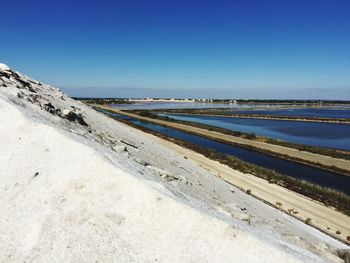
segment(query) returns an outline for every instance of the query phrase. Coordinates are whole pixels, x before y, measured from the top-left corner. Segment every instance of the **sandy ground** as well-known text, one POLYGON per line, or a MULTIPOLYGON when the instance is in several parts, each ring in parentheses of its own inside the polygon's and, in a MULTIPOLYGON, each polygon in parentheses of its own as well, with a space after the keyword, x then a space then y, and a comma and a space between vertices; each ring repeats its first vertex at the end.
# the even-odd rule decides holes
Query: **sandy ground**
POLYGON ((308 162, 325 164, 329 166, 334 166, 341 169, 345 170, 350 171, 350 161, 317 154, 303 151, 299 151, 299 150, 263 142, 255 141, 221 133, 191 126, 154 119, 146 117, 142 117, 138 115, 126 112, 121 111, 106 105, 98 107, 113 111, 117 113, 125 115, 155 123, 164 125, 169 127, 176 128, 183 131, 187 131, 210 138, 217 139, 224 141, 229 142, 250 146, 265 150, 278 154, 282 154, 308 162))
POLYGON ((0 262, 233 262, 343 262, 337 255, 337 249, 348 249, 346 245, 241 191, 179 153, 161 143, 159 139, 115 121, 68 97, 57 89, 33 80, 23 75, 7 72, 0 79, 0 262), (75 114, 83 118, 87 125, 75 118, 70 118, 75 114))
POLYGON ((346 239, 350 234, 350 217, 341 213, 330 207, 327 207, 322 204, 275 184, 272 184, 265 180, 249 174, 244 174, 218 162, 211 160, 200 154, 184 148, 165 140, 159 139, 164 144, 184 156, 200 164, 199 165, 225 181, 242 189, 245 191, 250 190, 252 195, 286 212, 303 221, 309 218, 311 219, 310 224, 327 233, 346 242, 350 242, 346 239), (341 234, 337 234, 338 230, 341 234))

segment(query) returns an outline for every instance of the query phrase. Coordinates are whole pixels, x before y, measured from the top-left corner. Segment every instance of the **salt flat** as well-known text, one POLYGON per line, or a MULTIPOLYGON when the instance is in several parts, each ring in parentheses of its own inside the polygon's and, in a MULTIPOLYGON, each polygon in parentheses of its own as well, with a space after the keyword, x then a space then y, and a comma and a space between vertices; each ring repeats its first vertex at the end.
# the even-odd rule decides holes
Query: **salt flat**
POLYGON ((31 79, 0 64, 0 228, 0 262, 155 262, 343 262, 336 254, 336 250, 348 247, 323 234, 268 206, 221 180, 195 162, 184 158, 155 138, 113 120, 70 98, 57 89, 31 79))

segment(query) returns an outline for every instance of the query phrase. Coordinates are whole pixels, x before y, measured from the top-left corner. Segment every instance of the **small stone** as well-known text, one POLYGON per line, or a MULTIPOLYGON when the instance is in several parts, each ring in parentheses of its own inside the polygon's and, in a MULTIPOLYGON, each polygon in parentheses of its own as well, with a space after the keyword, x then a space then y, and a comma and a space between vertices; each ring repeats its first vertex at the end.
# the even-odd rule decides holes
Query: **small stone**
POLYGON ((134 157, 134 160, 138 163, 144 166, 149 166, 150 164, 146 161, 140 159, 136 157, 134 157))
POLYGON ((48 99, 47 101, 47 99, 42 97, 39 95, 34 94, 33 96, 32 96, 34 100, 40 104, 41 106, 45 106, 43 105, 50 103, 48 99))
POLYGON ((116 145, 111 148, 116 152, 120 153, 125 152, 127 152, 127 150, 126 146, 122 145, 116 145))
POLYGON ((67 109, 63 109, 62 114, 64 115, 62 116, 67 116, 71 111, 67 109))
POLYGON ((76 118, 79 124, 84 126, 88 126, 88 125, 85 121, 81 114, 76 114, 76 118))
POLYGON ((46 110, 52 114, 55 114, 55 108, 50 102, 46 104, 45 103, 44 107, 46 110))
POLYGON ((76 121, 80 124, 84 126, 88 126, 88 125, 85 121, 81 114, 78 114, 70 110, 66 109, 65 108, 62 112, 63 117, 72 122, 76 121))
POLYGON ((62 114, 61 108, 60 110, 59 108, 55 110, 55 114, 59 116, 63 115, 62 114))
MULTIPOLYGON (((172 175, 166 174, 161 176, 166 180, 170 182, 174 181, 178 181, 179 179, 179 178, 172 175)), ((187 180, 186 183, 187 184, 188 184, 187 180)))

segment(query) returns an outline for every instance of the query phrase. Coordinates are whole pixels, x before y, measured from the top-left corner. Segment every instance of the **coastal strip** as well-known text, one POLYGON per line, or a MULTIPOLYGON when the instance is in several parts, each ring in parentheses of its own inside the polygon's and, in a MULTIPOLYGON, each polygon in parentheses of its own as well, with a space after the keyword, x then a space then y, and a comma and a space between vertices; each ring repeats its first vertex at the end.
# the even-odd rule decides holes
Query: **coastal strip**
POLYGON ((257 149, 261 150, 268 154, 272 154, 284 158, 299 162, 324 168, 328 167, 332 172, 335 168, 345 172, 342 174, 349 176, 350 174, 350 160, 340 159, 309 152, 299 150, 269 143, 246 139, 239 137, 205 129, 178 123, 165 121, 163 120, 145 117, 132 113, 119 110, 107 105, 98 105, 96 108, 108 110, 115 113, 124 115, 138 119, 147 121, 172 128, 191 133, 211 139, 233 144, 251 147, 257 149))

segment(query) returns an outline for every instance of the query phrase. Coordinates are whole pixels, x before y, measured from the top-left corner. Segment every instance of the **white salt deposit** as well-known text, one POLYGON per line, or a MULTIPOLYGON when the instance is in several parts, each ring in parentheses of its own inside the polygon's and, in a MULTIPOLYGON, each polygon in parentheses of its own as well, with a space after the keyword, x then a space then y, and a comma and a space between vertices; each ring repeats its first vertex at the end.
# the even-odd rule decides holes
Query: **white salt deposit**
POLYGON ((9 71, 10 69, 6 64, 0 63, 0 72, 9 71))
MULTIPOLYGON (((333 253, 334 249, 346 247, 286 215, 268 206, 222 181, 197 165, 160 144, 150 136, 110 119, 79 102, 71 99, 55 88, 41 84, 20 74, 11 80, 5 76, 6 86, 0 88, 0 262, 7 262, 177 262, 342 262, 333 253), (66 119, 67 108, 85 120, 88 127, 73 119, 66 119)), ((7 71, 6 65, 0 63, 0 70, 7 71)))

